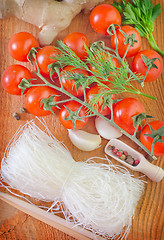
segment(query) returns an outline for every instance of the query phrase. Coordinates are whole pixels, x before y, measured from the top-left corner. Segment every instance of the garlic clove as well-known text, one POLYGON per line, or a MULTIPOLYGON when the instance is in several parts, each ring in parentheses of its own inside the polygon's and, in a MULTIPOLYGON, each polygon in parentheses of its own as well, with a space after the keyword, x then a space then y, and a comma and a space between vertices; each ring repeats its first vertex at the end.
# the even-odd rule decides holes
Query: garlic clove
POLYGON ((101 138, 100 136, 96 134, 92 134, 84 131, 82 130, 70 130, 69 128, 68 133, 69 131, 69 137, 71 141, 75 146, 81 150, 86 151, 91 151, 99 147, 101 143, 101 138))
POLYGON ((100 117, 96 117, 95 122, 95 126, 100 136, 104 138, 109 140, 114 138, 118 138, 122 136, 122 135, 121 131, 120 131, 114 127, 108 122, 100 117))

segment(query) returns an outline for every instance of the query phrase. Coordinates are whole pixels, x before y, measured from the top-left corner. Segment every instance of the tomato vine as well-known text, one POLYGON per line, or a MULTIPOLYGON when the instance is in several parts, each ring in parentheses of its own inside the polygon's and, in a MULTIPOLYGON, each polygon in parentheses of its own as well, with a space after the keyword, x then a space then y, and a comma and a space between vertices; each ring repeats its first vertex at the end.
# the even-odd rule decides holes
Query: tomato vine
MULTIPOLYGON (((155 99, 154 97, 142 93, 132 86, 131 81, 137 80, 141 84, 141 76, 135 74, 131 71, 127 62, 125 59, 126 55, 121 58, 117 50, 117 43, 115 50, 109 48, 105 46, 104 42, 100 41, 93 43, 90 48, 86 48, 88 56, 84 62, 68 47, 61 41, 58 41, 58 47, 54 47, 59 50, 59 54, 55 56, 55 62, 49 65, 50 75, 51 79, 55 71, 57 74, 60 82, 60 86, 55 85, 54 83, 50 83, 41 73, 38 65, 36 56, 37 52, 34 48, 30 51, 28 59, 36 61, 36 66, 37 70, 36 74, 43 82, 44 86, 48 86, 67 96, 67 99, 54 102, 54 96, 42 100, 40 104, 44 104, 44 109, 53 112, 51 107, 59 107, 59 104, 66 103, 72 101, 80 102, 80 106, 84 106, 88 109, 87 116, 83 117, 99 116, 108 122, 119 130, 126 136, 136 143, 140 147, 148 154, 155 159, 155 157, 151 151, 150 151, 137 139, 136 134, 138 127, 142 120, 147 118, 147 115, 137 116, 136 115, 137 123, 134 123, 135 131, 133 135, 130 134, 124 130, 115 123, 113 119, 113 103, 116 101, 111 98, 112 94, 116 94, 124 92, 128 92, 145 96, 150 98, 155 99), (73 95, 63 87, 60 70, 69 65, 87 71, 91 74, 88 76, 74 72, 64 72, 67 74, 68 80, 73 79, 76 88, 78 91, 79 86, 82 86, 84 93, 84 98, 82 99, 77 97, 73 95), (95 106, 103 96, 107 101, 111 110, 111 118, 104 116, 99 112, 95 106), (86 100, 86 90, 92 83, 96 83, 102 90, 93 100, 88 103, 86 100), (112 61, 112 58, 116 58, 121 63, 121 67, 115 67, 112 61), (96 71, 92 71, 89 67, 89 64, 92 64, 96 69, 96 71), (106 82, 112 83, 112 87, 107 85, 106 82), (97 57, 98 61, 95 61, 95 54, 97 57), (139 122, 140 117, 141 121, 139 122)), ((26 89, 36 85, 23 78, 20 87, 24 92, 23 85, 26 89)), ((71 110, 69 108, 69 115, 67 119, 74 115, 73 124, 74 128, 77 120, 82 117, 78 115, 79 109, 76 114, 71 110)), ((115 27, 113 24, 109 29, 108 32, 114 31, 112 32, 116 35, 115 27)), ((127 44, 133 44, 132 39, 135 43, 135 36, 133 35, 130 42, 128 40, 127 44)))
MULTIPOLYGON (((148 116, 144 112, 140 112, 130 120, 133 125, 134 134, 130 134, 118 124, 114 121, 113 106, 116 101, 112 95, 126 92, 141 95, 153 99, 157 98, 141 92, 131 84, 136 81, 143 86, 146 76, 132 72, 126 59, 128 53, 131 47, 138 42, 135 34, 128 34, 123 32, 120 28, 120 26, 112 24, 107 31, 109 35, 114 35, 116 42, 115 49, 110 48, 105 45, 103 41, 93 42, 89 48, 84 42, 85 54, 85 60, 80 57, 69 47, 62 41, 58 41, 58 45, 54 47, 54 52, 52 45, 51 47, 50 62, 46 54, 46 67, 49 77, 45 76, 41 70, 37 55, 43 49, 37 48, 32 48, 27 57, 30 62, 35 65, 36 69, 35 75, 43 82, 40 84, 35 84, 34 79, 23 78, 19 86, 23 94, 28 89, 27 93, 25 96, 26 101, 32 101, 28 99, 28 92, 32 92, 34 88, 37 93, 37 98, 39 102, 30 103, 33 109, 36 105, 39 114, 47 115, 47 113, 53 113, 62 103, 67 111, 67 115, 64 120, 72 121, 74 129, 77 121, 85 121, 88 117, 97 116, 101 117, 122 132, 122 133, 133 141, 152 157, 155 158, 153 151, 148 150, 137 138, 136 135, 139 126, 142 126, 148 116), (117 35, 119 30, 127 40, 123 43, 127 45, 124 53, 121 57, 118 51, 117 35), (63 81, 63 75, 69 83, 70 81, 72 86, 78 93, 79 88, 82 89, 83 95, 79 97, 75 92, 75 94, 64 86, 63 81), (92 85, 97 85, 99 89, 95 95, 95 96, 88 100, 87 91, 92 85), (101 110, 107 106, 111 116, 111 119, 103 115, 101 110), (75 110, 68 107, 71 106, 71 102, 75 102, 81 105, 75 110), (60 83, 56 85, 53 77, 55 73, 58 77, 60 83), (82 108, 86 108, 84 116, 79 115, 82 108), (42 97, 39 96, 39 89, 36 87, 42 87, 42 97), (60 94, 63 94, 68 98, 64 99, 60 99, 60 94), (49 78, 53 81, 49 82, 48 78, 49 78), (71 65, 70 69, 66 68, 71 65), (78 68, 81 70, 79 74, 78 68)), ((148 62, 150 66, 145 75, 147 75, 149 70, 158 67, 145 56, 141 57, 148 62)), ((34 110, 32 114, 36 115, 37 114, 34 110)), ((157 59, 153 59, 154 62, 157 59)))

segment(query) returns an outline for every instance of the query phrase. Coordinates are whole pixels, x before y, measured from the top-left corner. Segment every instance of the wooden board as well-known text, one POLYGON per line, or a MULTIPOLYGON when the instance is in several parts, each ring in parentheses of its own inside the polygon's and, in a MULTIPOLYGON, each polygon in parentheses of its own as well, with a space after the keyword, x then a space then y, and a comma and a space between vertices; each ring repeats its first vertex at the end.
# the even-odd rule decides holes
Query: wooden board
MULTIPOLYGON (((141 198, 137 206, 133 223, 128 239, 139 240, 159 240, 164 239, 164 233, 163 229, 164 219, 163 203, 164 197, 164 180, 159 183, 155 183, 144 177, 143 179, 147 181, 144 194, 141 198)), ((19 211, 0 200, 0 240, 23 240, 28 239, 43 240, 49 240, 54 239, 59 240, 73 240, 73 238, 19 211)), ((20 97, 7 94, 0 85, 0 159, 2 159, 5 149, 9 141, 19 126, 24 124, 28 120, 35 118, 27 113, 21 115, 21 119, 19 122, 12 117, 12 112, 19 112, 19 108, 24 106, 24 99, 20 97)), ((14 17, 10 17, 0 21, 0 76, 6 67, 14 63, 18 63, 9 56, 7 47, 10 37, 15 33, 21 31, 27 31, 37 36, 39 31, 38 28, 29 24, 19 20, 14 17)), ((146 84, 143 90, 139 85, 135 85, 145 93, 155 96, 159 100, 155 101, 142 97, 135 96, 143 103, 148 114, 154 116, 154 119, 164 120, 164 96, 163 92, 164 86, 164 74, 155 82, 146 84)), ((102 147, 93 152, 86 153, 76 149, 69 140, 67 130, 59 124, 58 116, 51 116, 43 117, 49 128, 55 136, 67 146, 71 152, 74 159, 78 161, 82 159, 86 161, 89 157, 96 156, 104 157, 104 153, 103 149, 107 141, 103 139, 102 147)), ((53 43, 55 44, 58 39, 62 39, 69 33, 77 31, 85 33, 91 43, 100 39, 109 44, 109 37, 104 37, 94 32, 93 31, 89 23, 89 14, 80 13, 79 15, 75 17, 70 26, 65 30, 60 33, 53 43)), ((162 8, 162 13, 157 19, 155 24, 154 35, 159 47, 164 50, 164 24, 164 4, 163 0, 153 0, 154 4, 160 3, 162 8)), ((164 157, 159 157, 157 161, 153 163, 164 168, 164 157)), ((85 129, 91 132, 96 132, 92 120, 85 129)), ((142 49, 150 49, 146 39, 142 39, 142 49)), ((136 173, 130 172, 137 177, 142 176, 142 174, 135 172, 136 173)), ((113 163, 118 164, 114 159, 113 163)), ((24 65, 29 67, 29 63, 24 65)))

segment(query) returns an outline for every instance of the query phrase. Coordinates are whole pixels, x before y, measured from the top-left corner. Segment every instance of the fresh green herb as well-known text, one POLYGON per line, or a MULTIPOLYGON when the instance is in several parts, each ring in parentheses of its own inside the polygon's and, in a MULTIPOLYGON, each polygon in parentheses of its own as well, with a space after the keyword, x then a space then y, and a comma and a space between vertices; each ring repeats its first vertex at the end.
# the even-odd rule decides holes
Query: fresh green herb
POLYGON ((151 0, 132 0, 132 4, 128 2, 127 4, 125 1, 126 0, 122 0, 121 4, 115 1, 114 2, 113 6, 124 16, 123 24, 132 24, 137 29, 141 36, 147 38, 152 48, 158 52, 164 57, 164 53, 157 45, 155 40, 153 36, 154 24, 154 22, 161 12, 161 8, 160 4, 158 4, 154 6, 151 0))
MULTIPOLYGON (((87 48, 88 56, 85 62, 79 59, 79 57, 74 54, 72 50, 65 45, 62 41, 58 42, 60 54, 56 58, 59 65, 63 67, 69 65, 70 65, 76 68, 86 69, 85 70, 91 73, 91 76, 85 76, 82 74, 80 74, 80 79, 77 74, 71 73, 65 73, 68 75, 68 79, 73 79, 75 82, 76 89, 78 89, 80 83, 83 87, 84 91, 92 82, 97 83, 102 89, 102 95, 109 95, 122 93, 126 92, 140 95, 148 97, 154 99, 154 97, 144 94, 137 89, 131 83, 137 79, 140 83, 144 76, 133 74, 129 74, 130 69, 128 64, 124 59, 122 62, 121 57, 110 54, 108 50, 107 52, 104 43, 102 48, 99 43, 100 42, 94 43, 94 49, 91 44, 90 50, 87 48), (118 68, 115 67, 112 61, 112 57, 118 58, 119 61, 121 61, 121 66, 118 68), (90 70, 89 65, 93 66, 97 70, 95 71, 90 70), (109 82, 110 87, 105 83, 109 82), (110 80, 110 76, 112 77, 112 81, 110 80)), ((99 97, 101 98, 101 93, 99 97)))

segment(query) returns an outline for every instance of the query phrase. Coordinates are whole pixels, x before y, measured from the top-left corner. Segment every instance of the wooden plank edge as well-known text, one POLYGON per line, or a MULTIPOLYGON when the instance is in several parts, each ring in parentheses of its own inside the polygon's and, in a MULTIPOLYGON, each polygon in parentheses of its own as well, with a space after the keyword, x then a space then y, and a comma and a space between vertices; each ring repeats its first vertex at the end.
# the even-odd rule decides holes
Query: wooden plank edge
POLYGON ((16 197, 10 195, 6 193, 0 192, 0 199, 14 207, 23 212, 57 229, 77 239, 78 240, 87 240, 91 239, 104 240, 104 238, 96 235, 90 231, 82 228, 83 227, 76 226, 72 223, 67 221, 66 220, 51 213, 45 211, 36 206, 26 202, 16 197))

